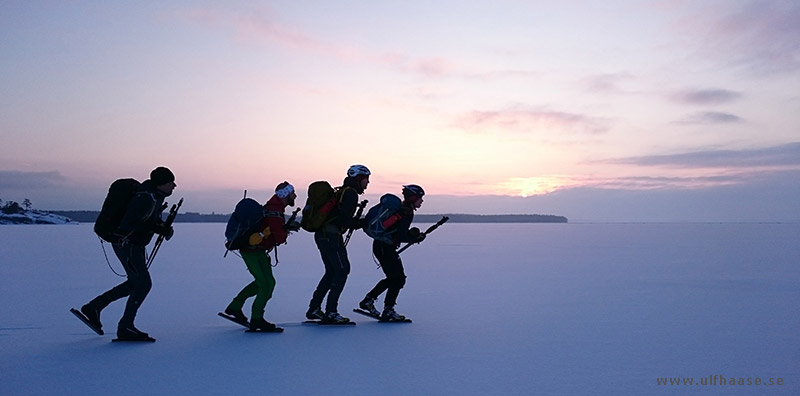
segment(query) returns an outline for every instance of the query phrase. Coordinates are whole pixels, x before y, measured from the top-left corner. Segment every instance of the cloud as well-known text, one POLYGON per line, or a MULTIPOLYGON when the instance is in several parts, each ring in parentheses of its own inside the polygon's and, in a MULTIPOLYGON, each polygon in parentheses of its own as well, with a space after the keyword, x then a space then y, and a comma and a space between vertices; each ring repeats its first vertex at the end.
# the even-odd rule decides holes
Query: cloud
POLYGON ((747 2, 737 8, 735 2, 719 2, 724 8, 715 9, 703 8, 697 10, 698 14, 684 26, 690 26, 690 30, 686 32, 694 42, 702 44, 698 51, 703 58, 712 57, 723 63, 744 69, 752 73, 763 75, 794 72, 800 68, 800 3, 795 0, 762 0, 747 2))
POLYGON ((584 79, 583 83, 588 90, 592 92, 605 93, 618 93, 625 92, 621 87, 622 84, 635 78, 632 74, 624 72, 614 73, 602 74, 590 76, 584 79))
POLYGON ((682 103, 696 105, 708 105, 729 103, 738 99, 742 96, 740 93, 724 89, 713 88, 711 89, 695 89, 682 91, 672 95, 672 99, 682 103))
POLYGON ((539 109, 510 109, 506 110, 472 111, 458 117, 455 123, 457 127, 465 130, 482 132, 498 130, 504 132, 531 133, 542 132, 587 134, 591 135, 605 133, 609 128, 606 120, 581 114, 539 109))
POLYGON ((621 177, 605 179, 594 179, 585 183, 584 186, 590 186, 594 188, 609 189, 634 190, 650 190, 673 189, 677 190, 688 189, 693 189, 738 184, 744 181, 742 175, 712 175, 710 176, 637 176, 621 177))
POLYGON ((457 61, 440 56, 413 56, 397 51, 373 51, 363 48, 331 41, 283 24, 276 12, 267 7, 260 7, 256 10, 236 10, 204 8, 196 8, 183 11, 182 17, 217 30, 232 31, 240 39, 263 42, 301 52, 329 57, 340 61, 366 64, 386 70, 436 79, 447 78, 461 78, 469 80, 526 79, 541 77, 541 73, 525 70, 512 69, 491 71, 468 71, 457 61))
POLYGON ((265 6, 256 11, 236 11, 201 8, 188 9, 182 12, 182 16, 194 22, 217 29, 232 29, 241 38, 256 40, 263 40, 290 48, 304 51, 343 55, 349 51, 306 34, 281 24, 273 11, 265 6))
POLYGON ((232 30, 241 38, 257 41, 263 41, 302 52, 321 55, 347 62, 365 63, 400 72, 419 75, 430 78, 439 78, 451 76, 459 76, 456 63, 442 57, 415 57, 392 51, 376 52, 328 41, 282 24, 273 11, 266 7, 255 11, 233 11, 213 9, 192 9, 184 12, 184 16, 190 20, 217 29, 232 30))
POLYGON ((526 70, 504 69, 506 70, 500 70, 485 72, 480 72, 469 74, 464 74, 464 77, 468 79, 488 81, 506 79, 540 79, 543 77, 543 73, 534 71, 526 70))
POLYGON ((776 146, 764 148, 740 150, 712 150, 663 155, 655 155, 631 157, 602 161, 606 163, 646 166, 666 166, 678 168, 737 168, 766 167, 788 168, 800 167, 800 141, 776 146))
POLYGON ((55 187, 63 185, 67 179, 57 171, 41 172, 6 171, 0 170, 0 188, 5 189, 34 189, 55 187))
POLYGON ((677 124, 721 124, 742 123, 746 121, 740 117, 733 114, 721 112, 707 111, 709 112, 698 112, 690 115, 680 120, 676 121, 677 124))
POLYGON ((414 58, 398 53, 387 53, 378 54, 368 53, 362 53, 361 59, 389 69, 405 73, 416 74, 432 78, 438 78, 456 75, 457 65, 453 62, 441 57, 414 58))

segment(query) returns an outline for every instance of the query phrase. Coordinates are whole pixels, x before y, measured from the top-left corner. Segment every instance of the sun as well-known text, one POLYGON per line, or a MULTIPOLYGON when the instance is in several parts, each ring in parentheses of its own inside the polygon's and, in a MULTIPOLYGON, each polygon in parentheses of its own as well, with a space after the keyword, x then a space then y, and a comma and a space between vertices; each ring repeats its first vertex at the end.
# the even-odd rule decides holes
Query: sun
POLYGON ((537 176, 533 177, 520 178, 518 177, 512 178, 500 184, 501 189, 506 191, 510 195, 516 195, 525 197, 548 194, 566 186, 571 184, 568 179, 558 176, 537 176))

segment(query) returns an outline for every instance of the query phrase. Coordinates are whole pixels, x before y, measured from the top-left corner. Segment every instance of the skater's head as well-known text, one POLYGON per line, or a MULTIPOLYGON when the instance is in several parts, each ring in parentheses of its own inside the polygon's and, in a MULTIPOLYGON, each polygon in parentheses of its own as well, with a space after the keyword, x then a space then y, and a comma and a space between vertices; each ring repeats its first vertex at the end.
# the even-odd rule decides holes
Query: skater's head
POLYGON ((174 174, 167 167, 160 166, 151 171, 150 175, 150 179, 154 186, 161 192, 166 196, 170 196, 176 186, 174 174))
POLYGON ((415 209, 421 207, 425 193, 421 186, 413 184, 403 185, 402 195, 403 193, 404 200, 407 204, 415 209))
POLYGON ((355 181, 355 184, 360 187, 360 192, 365 191, 369 182, 369 178, 371 174, 370 170, 366 166, 357 164, 350 167, 347 172, 347 177, 355 181))
POLYGON ((284 181, 278 185, 275 189, 275 194, 285 205, 290 206, 295 206, 295 201, 297 196, 294 188, 288 181, 284 181))

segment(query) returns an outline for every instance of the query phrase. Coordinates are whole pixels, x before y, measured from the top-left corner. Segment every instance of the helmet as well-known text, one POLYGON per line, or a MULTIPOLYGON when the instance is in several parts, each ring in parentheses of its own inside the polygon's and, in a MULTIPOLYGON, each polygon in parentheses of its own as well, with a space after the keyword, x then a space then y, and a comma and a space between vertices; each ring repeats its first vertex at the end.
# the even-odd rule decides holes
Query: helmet
POLYGON ((355 177, 359 175, 364 175, 369 176, 371 173, 367 167, 363 165, 360 165, 356 164, 358 165, 353 165, 348 169, 347 174, 350 177, 355 177))
POLYGON ((410 185, 404 185, 403 188, 402 193, 405 197, 412 196, 416 196, 421 197, 425 195, 425 193, 422 187, 418 185, 412 184, 408 184, 410 185))

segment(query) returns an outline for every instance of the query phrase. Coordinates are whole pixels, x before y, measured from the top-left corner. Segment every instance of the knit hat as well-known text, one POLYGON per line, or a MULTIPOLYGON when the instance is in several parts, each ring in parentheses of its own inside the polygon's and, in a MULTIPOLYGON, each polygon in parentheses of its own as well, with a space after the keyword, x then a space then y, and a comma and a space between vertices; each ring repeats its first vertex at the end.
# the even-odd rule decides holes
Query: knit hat
POLYGON ((295 191, 293 186, 287 182, 285 181, 277 186, 275 192, 275 193, 278 197, 282 199, 285 198, 295 191))
POLYGON ((150 179, 155 186, 158 186, 169 183, 174 182, 175 178, 174 174, 166 167, 156 167, 150 174, 150 179))

